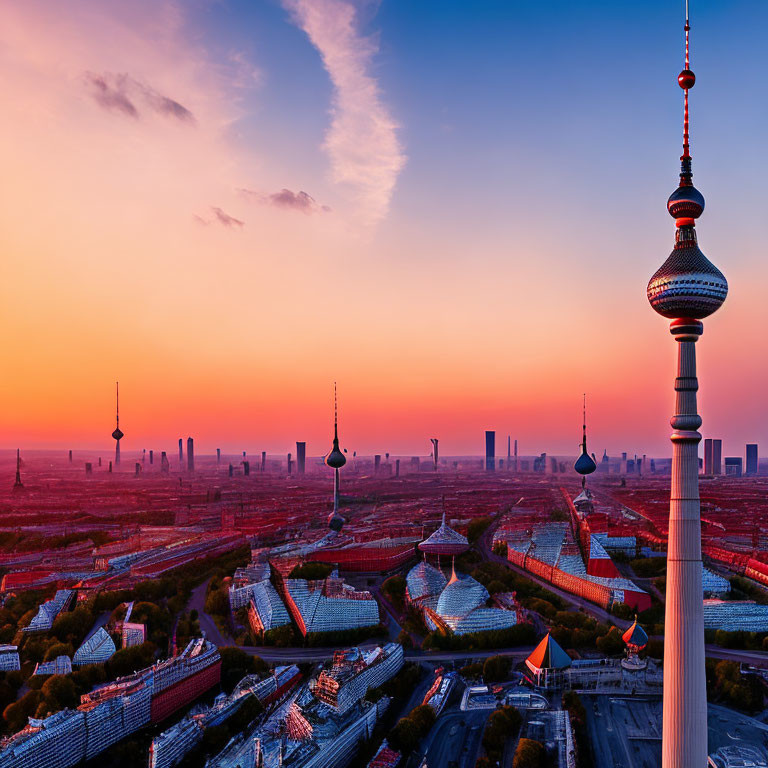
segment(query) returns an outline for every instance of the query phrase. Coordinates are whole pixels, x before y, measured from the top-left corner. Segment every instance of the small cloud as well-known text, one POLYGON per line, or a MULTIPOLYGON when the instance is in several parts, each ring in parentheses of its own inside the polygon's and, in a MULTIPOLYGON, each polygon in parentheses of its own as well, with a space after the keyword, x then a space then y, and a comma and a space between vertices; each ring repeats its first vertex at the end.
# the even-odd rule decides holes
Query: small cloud
POLYGON ((303 191, 295 192, 285 188, 278 192, 272 193, 263 193, 247 189, 239 189, 243 195, 260 203, 284 209, 298 211, 308 214, 319 212, 327 212, 331 210, 329 206, 320 204, 310 195, 303 191))
POLYGON ((117 111, 134 118, 138 118, 139 114, 137 109, 126 93, 126 77, 122 75, 113 76, 109 75, 104 76, 86 71, 85 79, 93 99, 104 109, 117 111))
POLYGON ((229 215, 220 208, 216 207, 211 208, 218 222, 227 227, 244 227, 244 222, 229 215))
POLYGON ((207 219, 193 213, 193 219, 198 223, 204 226, 208 226, 217 223, 228 228, 243 228, 244 222, 228 214, 219 207, 212 206, 210 210, 213 212, 213 219, 207 219))
POLYGON ((92 72, 85 72, 85 81, 92 97, 100 106, 108 110, 116 111, 135 118, 139 118, 140 112, 136 102, 142 102, 144 107, 164 117, 169 117, 192 124, 196 122, 193 113, 177 101, 160 93, 150 86, 135 79, 126 74, 105 73, 100 75, 92 72))

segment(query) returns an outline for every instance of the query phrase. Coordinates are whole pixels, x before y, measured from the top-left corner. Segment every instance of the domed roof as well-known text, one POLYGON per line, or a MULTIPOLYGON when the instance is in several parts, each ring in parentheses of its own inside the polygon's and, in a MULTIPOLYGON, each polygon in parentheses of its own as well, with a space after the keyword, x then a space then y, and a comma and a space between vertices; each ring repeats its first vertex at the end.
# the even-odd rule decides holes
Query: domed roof
POLYGON ((409 596, 413 601, 429 595, 435 595, 441 592, 447 584, 446 579, 443 572, 423 561, 412 568, 406 576, 406 582, 409 596))
POLYGON ((638 623, 636 618, 632 626, 623 634, 622 638, 625 644, 637 647, 639 650, 645 647, 648 641, 648 637, 646 632, 638 623))
POLYGON ((585 449, 583 449, 581 454, 576 461, 574 465, 574 468, 576 472, 582 475, 590 474, 596 471, 597 467, 595 462, 585 449))
MULTIPOLYGON (((699 248, 694 237, 681 238, 669 257, 651 278, 647 288, 647 297, 653 309, 663 316, 671 319, 680 318, 702 319, 710 315, 720 307, 727 296, 728 285, 724 276, 704 255, 699 248)), ((682 227, 692 231, 693 227, 682 227)))
POLYGON ((118 427, 113 431, 112 436, 115 440, 119 440, 123 438, 124 437, 124 433, 118 427))
POLYGON ((484 605, 489 598, 489 594, 484 586, 470 576, 458 577, 454 571, 451 579, 440 595, 436 608, 436 612, 443 617, 457 617, 464 616, 474 609, 484 605))

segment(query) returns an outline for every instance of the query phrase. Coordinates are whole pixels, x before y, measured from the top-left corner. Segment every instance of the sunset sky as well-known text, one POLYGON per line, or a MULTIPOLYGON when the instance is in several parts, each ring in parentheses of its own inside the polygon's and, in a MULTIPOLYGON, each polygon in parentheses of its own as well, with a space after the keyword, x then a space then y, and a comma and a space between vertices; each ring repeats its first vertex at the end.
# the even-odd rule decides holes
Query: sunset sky
MULTIPOLYGON (((482 453, 484 429, 519 438, 521 452, 577 452, 582 391, 588 393, 591 449, 668 455, 676 344, 645 298, 647 280, 671 251, 675 227, 664 206, 677 181, 681 126, 682 0, 629 3, 294 0, 0 0, 0 352, 0 448, 112 447, 115 379, 120 379, 124 451, 173 449, 178 436, 195 435, 199 450, 287 451, 300 438, 314 456, 330 447, 333 379, 339 382, 342 443, 358 452, 429 453, 429 437, 440 437, 443 454, 482 453)), ((708 320, 698 348, 703 434, 723 437, 725 454, 740 454, 747 440, 768 444, 768 357, 762 334, 768 323, 765 205, 767 98, 764 76, 768 3, 696 1, 693 7, 692 62, 699 82, 691 93, 695 183, 708 202, 698 226, 700 248, 729 278, 730 294, 722 310, 708 320)))

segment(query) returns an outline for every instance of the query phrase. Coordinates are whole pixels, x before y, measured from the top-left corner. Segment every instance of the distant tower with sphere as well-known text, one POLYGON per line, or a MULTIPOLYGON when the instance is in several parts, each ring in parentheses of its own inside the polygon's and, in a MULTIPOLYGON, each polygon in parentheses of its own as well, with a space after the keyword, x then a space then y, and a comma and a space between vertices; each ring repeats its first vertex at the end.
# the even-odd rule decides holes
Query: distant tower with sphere
POLYGON ((665 624, 662 750, 662 768, 705 767, 707 763, 707 702, 703 611, 700 504, 698 482, 698 445, 702 437, 698 430, 702 422, 697 412, 696 342, 703 331, 702 319, 714 313, 724 302, 729 288, 725 277, 703 254, 697 244, 695 221, 702 214, 705 204, 702 194, 694 187, 689 140, 689 90, 695 85, 695 77, 690 68, 689 44, 690 22, 686 1, 685 40, 685 65, 677 80, 684 93, 683 148, 679 185, 668 199, 667 208, 676 222, 675 246, 670 256, 651 278, 647 287, 647 297, 654 311, 671 320, 670 330, 678 345, 675 412, 671 420, 673 449, 668 540, 665 624))
POLYGON ((115 458, 115 464, 117 467, 120 463, 120 441, 125 436, 119 425, 119 382, 116 382, 116 427, 112 434, 112 438, 116 440, 115 458))
POLYGON ((584 394, 583 401, 583 433, 581 447, 581 452, 574 465, 574 470, 582 476, 581 485, 582 483, 582 493, 586 495, 586 476, 595 472, 597 468, 595 458, 588 453, 587 448, 586 415, 586 397, 584 394))
POLYGON ((344 518, 339 514, 339 492, 340 470, 346 463, 346 458, 341 450, 339 446, 338 429, 338 410, 336 384, 334 381, 334 436, 331 450, 325 458, 325 463, 334 470, 334 482, 333 511, 329 517, 328 522, 329 528, 335 532, 339 532, 343 526, 344 522, 344 518))

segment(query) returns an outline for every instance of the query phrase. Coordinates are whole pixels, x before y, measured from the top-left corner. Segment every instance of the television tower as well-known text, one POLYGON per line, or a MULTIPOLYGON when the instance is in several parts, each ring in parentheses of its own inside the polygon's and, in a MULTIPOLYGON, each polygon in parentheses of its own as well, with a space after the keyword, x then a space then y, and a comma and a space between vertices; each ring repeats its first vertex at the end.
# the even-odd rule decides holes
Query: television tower
POLYGON ((16 468, 15 480, 14 484, 13 489, 17 491, 23 490, 24 488, 21 478, 20 470, 21 466, 20 451, 17 447, 16 468))
POLYGON ((339 513, 339 483, 340 475, 339 471, 346 463, 346 458, 341 450, 339 446, 338 429, 338 414, 336 384, 334 381, 334 435, 332 449, 325 458, 325 463, 330 467, 334 469, 334 500, 333 511, 328 520, 329 528, 336 532, 340 531, 344 523, 344 519, 339 513))
POLYGON ((584 394, 583 399, 583 436, 581 446, 582 450, 574 465, 575 471, 582 476, 582 491, 585 492, 586 479, 586 475, 591 474, 596 471, 597 467, 595 458, 588 453, 587 448, 586 425, 586 397, 584 394))
POLYGON ((714 313, 724 302, 728 289, 726 278, 702 253, 697 244, 695 221, 705 209, 705 199, 692 183, 692 167, 689 143, 689 117, 688 94, 696 79, 690 68, 688 3, 686 1, 685 38, 685 64, 677 82, 684 91, 683 147, 679 185, 669 198, 666 208, 676 221, 676 237, 673 252, 647 284, 647 297, 654 311, 671 320, 670 330, 678 345, 675 413, 671 420, 673 449, 668 543, 665 624, 662 754, 662 768, 704 768, 707 764, 707 708, 703 611, 700 502, 698 484, 698 446, 702 421, 697 412, 697 388, 695 344, 703 330, 702 319, 714 313))
POLYGON ((119 382, 116 382, 116 427, 111 436, 116 440, 115 461, 116 466, 120 464, 120 440, 124 437, 124 433, 119 429, 119 382))

